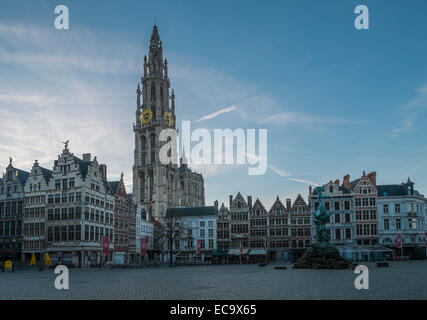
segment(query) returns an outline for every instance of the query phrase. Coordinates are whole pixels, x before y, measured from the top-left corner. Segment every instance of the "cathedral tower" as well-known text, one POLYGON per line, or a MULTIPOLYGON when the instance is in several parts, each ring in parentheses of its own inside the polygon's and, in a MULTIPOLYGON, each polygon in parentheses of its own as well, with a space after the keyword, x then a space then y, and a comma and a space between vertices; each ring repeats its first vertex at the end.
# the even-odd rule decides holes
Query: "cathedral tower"
POLYGON ((175 113, 175 95, 173 89, 170 94, 170 82, 168 76, 168 65, 167 60, 163 58, 163 49, 157 26, 154 25, 149 48, 149 57, 144 55, 143 76, 137 86, 136 124, 134 125, 135 139, 135 144, 133 174, 133 199, 135 203, 141 204, 143 208, 149 212, 152 217, 158 219, 164 217, 167 207, 186 206, 199 206, 204 205, 204 181, 201 175, 193 172, 186 166, 178 166, 173 164, 165 165, 159 161, 159 151, 164 142, 159 141, 160 132, 164 129, 169 128, 175 129, 176 118, 175 113))

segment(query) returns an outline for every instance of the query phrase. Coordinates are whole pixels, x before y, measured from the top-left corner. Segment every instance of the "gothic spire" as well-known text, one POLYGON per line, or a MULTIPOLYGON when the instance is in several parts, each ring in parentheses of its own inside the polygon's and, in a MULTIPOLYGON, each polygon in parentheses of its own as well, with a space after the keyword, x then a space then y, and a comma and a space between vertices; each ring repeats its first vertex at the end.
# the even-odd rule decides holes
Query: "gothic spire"
POLYGON ((150 75, 162 75, 163 71, 163 65, 162 46, 162 42, 161 42, 157 27, 158 26, 154 25, 153 30, 153 31, 150 42, 149 59, 149 71, 150 75))

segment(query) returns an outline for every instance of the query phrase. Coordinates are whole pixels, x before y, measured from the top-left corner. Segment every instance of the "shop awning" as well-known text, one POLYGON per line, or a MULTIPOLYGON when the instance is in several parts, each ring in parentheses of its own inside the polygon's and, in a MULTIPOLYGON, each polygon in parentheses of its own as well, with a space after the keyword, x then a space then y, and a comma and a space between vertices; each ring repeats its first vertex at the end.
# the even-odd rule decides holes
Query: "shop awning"
POLYGON ((216 250, 212 252, 211 255, 214 256, 227 256, 229 252, 228 250, 216 250))
POLYGON ((249 249, 242 249, 242 253, 240 250, 241 249, 231 249, 228 251, 228 255, 237 255, 237 256, 242 254, 243 255, 247 254, 249 249))
POLYGON ((263 249, 251 249, 249 253, 249 255, 266 255, 266 251, 263 249))

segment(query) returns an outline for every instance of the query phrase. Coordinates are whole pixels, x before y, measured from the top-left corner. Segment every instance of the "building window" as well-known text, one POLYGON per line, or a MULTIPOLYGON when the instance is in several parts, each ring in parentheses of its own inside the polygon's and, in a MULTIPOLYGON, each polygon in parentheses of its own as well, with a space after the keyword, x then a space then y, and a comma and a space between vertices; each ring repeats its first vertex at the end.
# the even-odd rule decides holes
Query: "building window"
POLYGON ((340 214, 335 214, 335 223, 340 223, 340 214))
POLYGON ((347 229, 349 228, 345 229, 345 233, 346 239, 351 239, 351 229, 347 229))
POLYGON ((340 229, 336 229, 335 232, 335 236, 336 240, 340 240, 341 238, 341 230, 340 229))
POLYGON ((401 219, 396 219, 396 229, 399 230, 401 229, 401 219))
POLYGON ((345 216, 345 223, 351 223, 350 215, 351 214, 347 213, 343 216, 345 216))
POLYGON ((350 210, 350 201, 346 201, 345 200, 344 205, 345 210, 350 210))
POLYGON ((209 249, 213 249, 214 248, 214 244, 213 239, 209 239, 209 249))
POLYGON ((335 203, 334 201, 334 210, 338 211, 339 209, 340 211, 340 202, 336 201, 335 203))
POLYGON ((389 230, 389 221, 390 220, 386 219, 384 221, 384 230, 389 230))
POLYGON ((389 209, 388 204, 384 204, 383 207, 383 213, 387 214, 388 212, 389 214, 389 209))
POLYGON ((400 204, 395 204, 395 213, 400 213, 400 204))

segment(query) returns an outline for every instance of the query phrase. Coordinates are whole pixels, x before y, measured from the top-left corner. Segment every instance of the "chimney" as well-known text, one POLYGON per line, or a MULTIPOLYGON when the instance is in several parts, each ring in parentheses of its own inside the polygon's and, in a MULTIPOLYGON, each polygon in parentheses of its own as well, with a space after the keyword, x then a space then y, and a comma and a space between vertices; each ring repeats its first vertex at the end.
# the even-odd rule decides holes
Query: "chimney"
POLYGON ((309 189, 309 200, 311 198, 312 192, 312 187, 310 184, 309 189))
POLYGON ((289 210, 291 209, 291 199, 286 199, 286 209, 289 210))
POLYGON ((215 209, 217 213, 218 211, 218 200, 215 200, 214 203, 215 209))
POLYGON ((373 185, 376 186, 376 172, 374 171, 370 173, 369 172, 368 176, 373 185))
POLYGON ((101 164, 99 167, 99 168, 101 172, 101 176, 103 181, 106 181, 107 179, 107 166, 105 164, 101 164))
POLYGON ((350 176, 348 173, 345 177, 344 175, 343 182, 343 187, 350 190, 350 176))
POLYGON ((252 196, 248 196, 247 199, 247 201, 249 209, 253 208, 252 207, 252 196))
POLYGON ((91 154, 90 153, 87 153, 83 154, 83 161, 91 161, 91 154))
POLYGON ((233 199, 233 195, 230 195, 229 198, 229 208, 231 209, 233 199))

